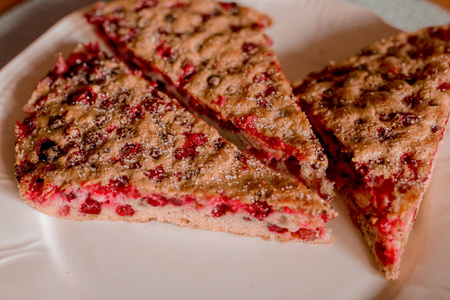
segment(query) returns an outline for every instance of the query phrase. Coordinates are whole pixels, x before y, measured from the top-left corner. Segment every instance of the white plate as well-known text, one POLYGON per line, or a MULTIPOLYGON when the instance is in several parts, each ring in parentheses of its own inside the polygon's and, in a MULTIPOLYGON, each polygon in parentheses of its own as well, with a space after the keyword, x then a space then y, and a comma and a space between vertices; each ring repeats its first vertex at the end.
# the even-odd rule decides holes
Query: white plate
MULTIPOLYGON (((329 223, 334 230, 335 242, 328 246, 297 244, 284 245, 279 243, 221 233, 193 230, 160 223, 132 224, 121 222, 77 222, 48 217, 31 209, 19 198, 14 178, 14 121, 23 119, 24 115, 21 109, 39 80, 45 75, 54 61, 56 52, 69 53, 78 42, 98 40, 91 28, 85 23, 81 12, 75 12, 59 22, 0 71, 0 228, 0 299, 267 299, 450 299, 450 236, 447 232, 450 228, 450 140, 443 141, 431 185, 427 193, 403 259, 401 278, 395 282, 388 282, 376 271, 370 255, 358 231, 353 226, 339 200, 333 203, 342 216, 329 223)), ((397 32, 375 16, 360 8, 335 0, 286 0, 280 1, 249 0, 241 2, 273 15, 276 24, 269 32, 285 72, 290 80, 296 80, 314 70, 318 70, 331 59, 339 61, 368 43, 397 32)))

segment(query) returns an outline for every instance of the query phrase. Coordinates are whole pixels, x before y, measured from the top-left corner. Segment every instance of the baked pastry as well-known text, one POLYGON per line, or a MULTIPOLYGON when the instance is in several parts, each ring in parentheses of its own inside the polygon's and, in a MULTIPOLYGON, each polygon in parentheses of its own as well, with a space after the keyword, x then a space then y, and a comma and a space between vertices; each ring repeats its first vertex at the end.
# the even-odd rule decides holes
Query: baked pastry
POLYGON ((100 51, 97 44, 80 47, 65 60, 60 56, 52 69, 36 88, 24 110, 29 116, 16 126, 16 176, 21 196, 28 204, 47 215, 76 220, 124 220, 134 222, 147 222, 153 220, 196 228, 224 231, 247 236, 254 236, 286 242, 299 241, 314 243, 327 243, 331 241, 330 231, 324 224, 336 215, 329 204, 294 179, 283 177, 249 156, 218 135, 217 131, 179 106, 177 102, 159 91, 156 86, 100 51))
POLYGON ((338 189, 345 197, 355 224, 360 228, 380 270, 390 279, 396 279, 399 274, 400 259, 425 191, 431 177, 431 173, 439 141, 443 138, 448 118, 450 105, 450 24, 439 27, 424 28, 414 33, 403 33, 368 46, 359 53, 338 64, 332 63, 319 72, 311 74, 301 82, 294 84, 294 92, 299 98, 300 105, 307 113, 330 158, 330 175, 334 180, 338 189))
POLYGON ((263 33, 263 29, 272 23, 269 17, 254 10, 235 4, 201 0, 183 1, 166 0, 152 1, 125 0, 108 3, 99 3, 86 16, 89 22, 97 26, 99 34, 112 48, 119 57, 131 66, 136 66, 146 77, 163 83, 166 91, 182 102, 196 114, 216 126, 222 135, 273 168, 293 176, 328 200, 332 198, 333 186, 326 178, 327 159, 320 144, 317 140, 305 115, 296 104, 290 84, 281 70, 280 64, 271 48, 272 40, 263 33))

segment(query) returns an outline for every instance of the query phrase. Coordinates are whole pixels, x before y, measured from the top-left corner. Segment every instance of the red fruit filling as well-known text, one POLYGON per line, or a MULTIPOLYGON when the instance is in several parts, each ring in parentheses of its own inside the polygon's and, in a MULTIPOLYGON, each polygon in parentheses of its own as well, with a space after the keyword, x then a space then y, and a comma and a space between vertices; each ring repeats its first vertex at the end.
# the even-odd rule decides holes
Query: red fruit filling
POLYGON ((220 95, 219 95, 218 99, 211 102, 214 104, 220 106, 218 107, 222 107, 225 104, 226 100, 226 98, 224 96, 220 95))
POLYGON ((37 143, 36 150, 36 154, 37 154, 40 161, 45 162, 53 162, 58 159, 58 158, 62 153, 62 152, 59 146, 53 141, 48 138, 41 138, 37 143))
POLYGON ((40 202, 42 202, 43 199, 36 199, 42 195, 44 184, 44 180, 41 178, 37 177, 33 177, 29 184, 29 186, 28 188, 31 195, 33 201, 40 202))
POLYGON ((196 73, 196 69, 194 65, 190 62, 182 66, 182 72, 178 80, 178 86, 183 87, 184 87, 195 74, 196 73))
POLYGON ((36 169, 36 165, 27 159, 22 161, 21 161, 19 165, 15 165, 15 172, 17 180, 20 183, 23 177, 34 171, 36 169))
POLYGON ((254 54, 258 51, 258 46, 256 44, 250 43, 244 43, 242 47, 242 52, 249 55, 254 54))
POLYGON ((81 213, 86 214, 90 214, 97 215, 101 213, 102 209, 102 204, 96 200, 88 199, 81 205, 80 211, 81 213))
POLYGON ((227 3, 221 2, 220 4, 223 9, 228 11, 229 12, 233 15, 238 15, 240 14, 240 10, 238 6, 235 2, 227 3))
POLYGON ((397 260, 398 254, 401 251, 394 249, 389 249, 391 250, 386 249, 383 243, 377 243, 375 246, 376 254, 377 256, 380 260, 384 267, 385 266, 386 266, 394 264, 397 260))
POLYGON ((214 207, 211 212, 212 216, 218 218, 218 217, 222 217, 226 212, 228 208, 228 206, 226 204, 222 203, 223 204, 219 204, 214 207))
POLYGON ((120 151, 120 155, 122 159, 132 159, 138 155, 141 151, 141 145, 138 143, 127 143, 120 151))
POLYGON ((268 225, 268 230, 272 232, 278 233, 279 234, 283 234, 288 232, 289 230, 286 228, 280 227, 276 225, 272 224, 268 224, 267 227, 268 225))
POLYGON ((136 6, 136 11, 139 11, 145 8, 150 8, 156 6, 158 4, 158 0, 138 0, 136 6))
POLYGON ((268 216, 271 211, 271 207, 266 203, 268 202, 255 201, 254 203, 246 206, 245 209, 250 215, 256 218, 261 221, 266 217, 268 216))
POLYGON ((197 150, 196 152, 196 147, 205 145, 208 141, 208 139, 206 135, 202 133, 194 133, 184 132, 183 134, 185 135, 186 139, 184 144, 182 148, 177 148, 174 152, 174 158, 178 160, 187 159, 185 158, 191 157, 195 158, 198 154, 197 150))
POLYGON ((149 179, 151 181, 158 183, 167 178, 168 177, 163 167, 162 166, 158 166, 157 168, 146 171, 144 173, 149 179))
POLYGON ((92 89, 91 87, 85 87, 79 89, 68 96, 68 104, 71 105, 81 104, 84 105, 91 105, 96 102, 97 95, 92 89))
POLYGON ((116 211, 116 213, 120 216, 133 216, 135 213, 134 209, 129 205, 127 204, 125 205, 121 205, 117 206, 116 211))
POLYGON ((166 60, 168 59, 169 60, 175 59, 177 57, 177 53, 170 48, 166 43, 167 42, 163 40, 159 42, 155 49, 159 56, 166 60))
POLYGON ((17 138, 19 143, 23 138, 25 138, 31 134, 36 128, 36 116, 37 115, 33 114, 29 116, 22 122, 24 123, 16 122, 17 126, 15 131, 15 135, 17 138))

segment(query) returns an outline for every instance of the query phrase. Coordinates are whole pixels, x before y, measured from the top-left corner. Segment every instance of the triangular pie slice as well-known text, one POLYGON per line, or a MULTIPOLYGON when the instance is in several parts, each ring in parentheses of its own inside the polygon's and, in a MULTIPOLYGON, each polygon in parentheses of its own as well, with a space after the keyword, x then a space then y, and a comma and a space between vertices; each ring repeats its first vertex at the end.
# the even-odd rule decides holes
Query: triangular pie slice
POLYGON ((294 93, 299 97, 301 106, 307 113, 330 158, 330 174, 347 201, 353 220, 361 230, 380 270, 390 279, 398 278, 400 259, 423 196, 431 177, 431 173, 439 141, 443 138, 448 118, 450 105, 450 25, 422 29, 414 33, 403 33, 368 46, 342 63, 330 64, 318 73, 312 73, 304 80, 294 85, 294 93))
POLYGON ((281 70, 280 64, 271 48, 272 40, 263 33, 263 29, 271 24, 270 18, 252 9, 235 4, 201 0, 185 1, 162 0, 144 1, 131 0, 97 4, 86 16, 89 22, 97 26, 99 34, 112 48, 119 57, 131 66, 137 66, 147 78, 164 83, 166 92, 182 102, 197 115, 216 126, 221 134, 271 167, 293 176, 320 194, 323 198, 331 200, 334 187, 326 178, 327 159, 320 144, 316 138, 305 115, 297 105, 290 84, 281 70))
POLYGON ((80 47, 65 60, 60 56, 51 71, 39 84, 24 109, 29 116, 16 126, 16 175, 21 196, 33 207, 47 215, 79 220, 123 220, 135 222, 161 221, 189 227, 230 232, 241 235, 254 236, 286 242, 297 241, 316 243, 327 243, 331 241, 330 231, 325 227, 326 221, 334 217, 335 213, 325 201, 294 179, 283 177, 241 151, 221 137, 216 130, 188 112, 175 101, 157 90, 155 86, 137 74, 131 72, 116 60, 107 58, 95 44, 80 47))

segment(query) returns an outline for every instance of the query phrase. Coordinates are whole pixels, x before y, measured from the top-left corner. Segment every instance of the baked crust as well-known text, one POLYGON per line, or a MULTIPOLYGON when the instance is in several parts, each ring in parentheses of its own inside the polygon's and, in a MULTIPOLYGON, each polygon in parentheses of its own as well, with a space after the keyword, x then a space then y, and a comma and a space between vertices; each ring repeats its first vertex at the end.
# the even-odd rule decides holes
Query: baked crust
POLYGON ((166 90, 202 118, 210 120, 228 137, 233 135, 238 141, 233 141, 271 167, 295 177, 330 201, 333 194, 333 186, 326 178, 327 159, 320 144, 317 140, 305 115, 297 105, 290 86, 271 47, 272 41, 261 31, 272 23, 269 17, 254 10, 231 3, 224 3, 200 0, 186 1, 158 0, 142 8, 141 1, 131 0, 97 4, 87 16, 88 21, 97 26, 100 35, 124 61, 141 69, 146 76, 164 83, 166 90))
POLYGON ((295 180, 283 177, 241 151, 221 137, 216 130, 186 111, 173 99, 158 91, 155 85, 142 78, 139 73, 131 72, 121 63, 106 56, 96 45, 81 46, 64 61, 61 54, 50 72, 39 84, 24 109, 29 116, 16 126, 16 173, 20 194, 27 203, 48 215, 79 220, 121 220, 145 222, 155 220, 198 228, 217 230, 281 241, 330 242, 331 237, 324 223, 336 215, 327 203, 295 180))
POLYGON ((449 70, 450 54, 450 24, 422 29, 414 33, 403 33, 365 47, 358 55, 352 56, 342 63, 332 63, 319 72, 310 74, 306 79, 294 84, 294 92, 299 98, 300 105, 307 112, 313 127, 321 138, 331 158, 330 173, 339 189, 345 196, 354 219, 360 228, 380 270, 390 279, 397 279, 399 272, 400 257, 430 177, 438 144, 443 137, 448 119, 450 104, 450 74, 449 70))

